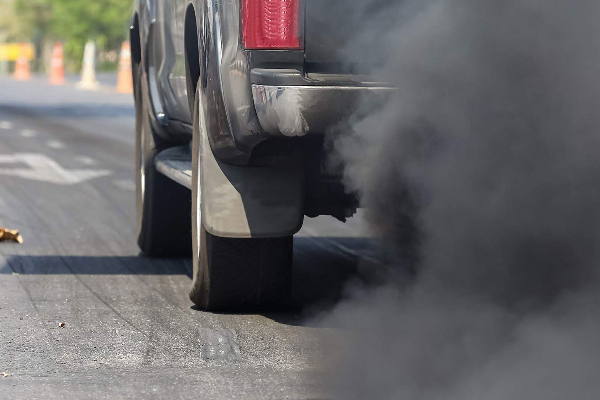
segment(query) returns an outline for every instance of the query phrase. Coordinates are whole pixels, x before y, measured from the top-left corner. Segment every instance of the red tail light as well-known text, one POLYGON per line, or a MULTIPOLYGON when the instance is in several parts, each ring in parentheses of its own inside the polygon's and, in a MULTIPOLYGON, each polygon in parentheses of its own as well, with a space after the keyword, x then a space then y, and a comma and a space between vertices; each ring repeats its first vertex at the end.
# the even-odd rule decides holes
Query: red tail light
POLYGON ((300 42, 298 25, 299 9, 299 0, 243 0, 242 7, 243 43, 245 49, 296 49, 301 48, 300 42))

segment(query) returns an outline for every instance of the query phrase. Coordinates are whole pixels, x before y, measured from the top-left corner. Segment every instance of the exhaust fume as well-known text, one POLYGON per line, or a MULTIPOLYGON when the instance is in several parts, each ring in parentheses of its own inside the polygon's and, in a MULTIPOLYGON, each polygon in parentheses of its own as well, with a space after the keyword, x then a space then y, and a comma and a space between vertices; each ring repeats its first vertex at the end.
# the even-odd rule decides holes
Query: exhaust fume
POLYGON ((379 7, 363 19, 364 3, 357 4, 355 18, 363 22, 357 36, 345 49, 355 65, 371 59, 370 72, 399 88, 393 97, 382 106, 363 105, 350 122, 331 134, 338 161, 343 164, 347 189, 358 192, 373 231, 398 255, 390 269, 389 283, 376 288, 350 288, 347 299, 318 317, 316 323, 350 329, 349 341, 336 356, 336 389, 343 398, 422 399, 536 399, 595 398, 600 391, 600 384, 596 378, 600 365, 600 333, 598 275, 600 256, 600 67, 600 3, 589 0, 434 0, 371 2, 379 7), (415 280, 397 279, 408 267, 417 269, 415 280))

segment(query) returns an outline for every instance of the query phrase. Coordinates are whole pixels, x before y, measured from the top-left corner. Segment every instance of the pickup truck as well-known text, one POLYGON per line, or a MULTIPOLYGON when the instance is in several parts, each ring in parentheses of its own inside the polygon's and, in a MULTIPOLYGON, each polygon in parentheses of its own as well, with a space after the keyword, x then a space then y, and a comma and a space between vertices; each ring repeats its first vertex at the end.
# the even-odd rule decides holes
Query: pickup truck
POLYGON ((342 220, 354 214, 357 206, 356 196, 344 190, 340 173, 327 168, 326 133, 352 113, 365 96, 378 96, 391 88, 361 76, 352 64, 345 62, 343 49, 352 35, 354 20, 343 21, 350 1, 337 0, 135 0, 130 29, 136 115, 136 192, 138 245, 147 256, 167 257, 193 254, 193 277, 190 299, 201 309, 219 311, 263 310, 285 307, 291 294, 292 237, 301 228, 304 216, 330 215, 342 220))

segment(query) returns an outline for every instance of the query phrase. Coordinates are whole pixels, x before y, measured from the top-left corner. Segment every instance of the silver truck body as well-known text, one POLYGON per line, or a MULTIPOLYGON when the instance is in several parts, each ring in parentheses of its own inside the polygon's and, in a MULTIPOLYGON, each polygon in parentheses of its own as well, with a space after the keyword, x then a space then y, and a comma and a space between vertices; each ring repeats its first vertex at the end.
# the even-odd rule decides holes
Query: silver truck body
POLYGON ((340 50, 348 39, 351 23, 344 23, 345 29, 328 28, 327 20, 335 13, 339 19, 349 12, 344 7, 352 2, 341 0, 303 0, 300 5, 304 23, 299 31, 304 48, 300 50, 245 50, 241 44, 240 0, 136 0, 132 22, 132 36, 140 34, 140 51, 144 56, 153 108, 153 123, 161 135, 180 141, 191 140, 190 86, 186 62, 190 50, 185 41, 192 42, 190 36, 207 32, 198 44, 200 53, 204 53, 215 67, 215 71, 204 71, 208 76, 201 78, 214 80, 214 95, 220 99, 222 116, 209 136, 211 146, 217 158, 236 164, 247 164, 253 148, 266 137, 273 136, 295 137, 310 134, 322 134, 355 109, 357 102, 364 97, 390 90, 386 85, 371 82, 362 75, 349 73, 340 50))

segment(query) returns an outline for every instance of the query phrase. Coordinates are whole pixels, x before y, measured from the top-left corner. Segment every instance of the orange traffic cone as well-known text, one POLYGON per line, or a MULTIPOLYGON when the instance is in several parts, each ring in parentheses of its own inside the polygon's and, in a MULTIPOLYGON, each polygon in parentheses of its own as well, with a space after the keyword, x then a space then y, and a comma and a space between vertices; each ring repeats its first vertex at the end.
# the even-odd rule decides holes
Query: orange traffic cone
POLYGON ((28 60, 25 54, 25 48, 22 46, 19 51, 19 55, 16 62, 15 72, 13 77, 18 80, 27 80, 31 79, 28 60))
POLYGON ((122 45, 121 54, 120 52, 119 70, 117 88, 118 93, 133 93, 133 85, 131 63, 131 52, 130 45, 129 41, 124 41, 122 45))
POLYGON ((63 47, 61 42, 57 42, 54 46, 51 63, 49 83, 55 85, 63 85, 65 82, 64 72, 63 55, 63 47))

